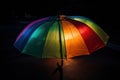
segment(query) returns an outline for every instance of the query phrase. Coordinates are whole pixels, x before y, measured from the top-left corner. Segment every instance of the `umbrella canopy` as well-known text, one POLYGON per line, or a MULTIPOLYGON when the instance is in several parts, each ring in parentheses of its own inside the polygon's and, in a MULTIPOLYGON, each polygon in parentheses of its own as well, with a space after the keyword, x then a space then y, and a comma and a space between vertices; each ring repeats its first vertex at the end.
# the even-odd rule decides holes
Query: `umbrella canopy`
POLYGON ((59 16, 52 16, 44 18, 37 20, 34 21, 29 24, 23 30, 19 35, 16 40, 14 44, 15 47, 21 51, 21 53, 30 55, 42 58, 71 58, 77 56, 85 55, 89 55, 99 49, 104 47, 106 45, 109 38, 109 36, 95 23, 91 20, 85 17, 81 16, 69 16, 61 15, 59 16))

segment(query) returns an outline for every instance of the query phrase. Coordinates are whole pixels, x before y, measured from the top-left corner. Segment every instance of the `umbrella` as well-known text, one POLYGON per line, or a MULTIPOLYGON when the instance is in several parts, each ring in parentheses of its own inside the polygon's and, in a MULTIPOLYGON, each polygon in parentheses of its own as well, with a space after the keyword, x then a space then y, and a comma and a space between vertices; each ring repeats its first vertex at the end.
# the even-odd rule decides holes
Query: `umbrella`
POLYGON ((70 16, 60 15, 58 16, 50 16, 37 20, 34 21, 27 25, 19 35, 16 40, 14 44, 14 46, 24 54, 30 55, 41 58, 60 58, 65 59, 74 57, 79 56, 85 55, 89 55, 98 50, 102 48, 107 44, 109 37, 97 24, 88 18, 87 18, 83 16, 70 16))

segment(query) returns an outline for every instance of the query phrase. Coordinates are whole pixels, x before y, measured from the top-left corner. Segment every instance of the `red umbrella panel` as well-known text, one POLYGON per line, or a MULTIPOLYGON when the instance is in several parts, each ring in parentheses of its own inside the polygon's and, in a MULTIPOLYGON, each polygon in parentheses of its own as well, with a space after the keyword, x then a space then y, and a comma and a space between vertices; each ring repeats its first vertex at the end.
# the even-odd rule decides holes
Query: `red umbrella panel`
POLYGON ((107 44, 109 37, 98 25, 91 20, 85 17, 81 16, 69 16, 61 15, 59 16, 52 16, 48 17, 33 21, 32 23, 28 24, 19 35, 16 40, 14 44, 15 47, 21 51, 21 53, 30 55, 35 56, 41 58, 71 58, 76 56, 89 55, 101 48, 102 48, 107 44))

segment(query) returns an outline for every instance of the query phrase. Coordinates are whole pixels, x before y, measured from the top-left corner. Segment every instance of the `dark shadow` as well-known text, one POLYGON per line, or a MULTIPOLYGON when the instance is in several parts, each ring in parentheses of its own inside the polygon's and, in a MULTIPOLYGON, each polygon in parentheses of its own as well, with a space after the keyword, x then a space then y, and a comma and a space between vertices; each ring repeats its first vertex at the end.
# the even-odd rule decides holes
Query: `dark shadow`
POLYGON ((52 76, 54 76, 58 71, 59 73, 59 80, 63 80, 63 60, 61 60, 61 64, 60 65, 57 61, 57 68, 53 71, 52 76))

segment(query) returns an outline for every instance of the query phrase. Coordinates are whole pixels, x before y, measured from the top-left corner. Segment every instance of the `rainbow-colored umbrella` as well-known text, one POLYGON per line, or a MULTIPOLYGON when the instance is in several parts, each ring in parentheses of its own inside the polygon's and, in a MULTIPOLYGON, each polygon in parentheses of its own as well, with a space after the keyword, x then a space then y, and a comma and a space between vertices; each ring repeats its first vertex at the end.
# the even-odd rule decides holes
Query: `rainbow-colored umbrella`
POLYGON ((21 53, 30 55, 42 58, 71 58, 77 56, 85 55, 89 55, 99 49, 104 47, 106 45, 109 38, 109 36, 95 23, 89 19, 85 17, 81 16, 69 16, 62 15, 58 16, 52 16, 41 19, 34 21, 27 26, 25 28, 19 35, 16 40, 14 44, 15 47, 21 51, 21 53))

